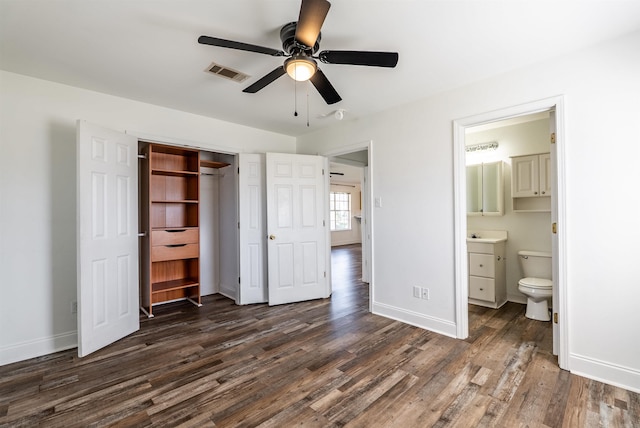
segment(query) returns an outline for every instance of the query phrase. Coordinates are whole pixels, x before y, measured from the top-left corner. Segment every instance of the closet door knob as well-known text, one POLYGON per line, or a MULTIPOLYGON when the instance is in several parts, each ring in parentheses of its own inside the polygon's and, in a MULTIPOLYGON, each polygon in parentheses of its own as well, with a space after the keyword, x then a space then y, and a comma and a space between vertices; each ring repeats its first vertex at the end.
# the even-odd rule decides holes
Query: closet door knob
POLYGON ((269 238, 271 240, 275 240, 276 239, 275 235, 270 235, 269 238))

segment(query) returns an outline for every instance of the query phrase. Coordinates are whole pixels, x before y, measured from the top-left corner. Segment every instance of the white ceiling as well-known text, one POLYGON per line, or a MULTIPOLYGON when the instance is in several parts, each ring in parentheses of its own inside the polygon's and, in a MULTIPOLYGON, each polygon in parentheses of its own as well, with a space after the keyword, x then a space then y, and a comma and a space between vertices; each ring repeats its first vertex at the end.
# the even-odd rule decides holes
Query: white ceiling
POLYGON ((285 75, 256 94, 243 94, 242 89, 280 65, 282 58, 197 44, 199 35, 207 35, 280 49, 279 30, 283 24, 297 19, 300 0, 92 0, 0 0, 0 68, 9 71, 294 136, 336 123, 334 117, 317 118, 337 108, 348 109, 344 120, 350 120, 552 57, 640 29, 640 1, 581 1, 393 0, 334 0, 322 30, 321 50, 378 50, 399 52, 399 63, 395 69, 338 65, 320 66, 344 100, 329 107, 310 84, 299 84, 297 90, 298 118, 294 117, 294 83, 285 75), (240 84, 205 73, 204 69, 213 61, 252 75, 250 79, 240 84), (308 85, 310 127, 306 127, 307 109, 308 85))

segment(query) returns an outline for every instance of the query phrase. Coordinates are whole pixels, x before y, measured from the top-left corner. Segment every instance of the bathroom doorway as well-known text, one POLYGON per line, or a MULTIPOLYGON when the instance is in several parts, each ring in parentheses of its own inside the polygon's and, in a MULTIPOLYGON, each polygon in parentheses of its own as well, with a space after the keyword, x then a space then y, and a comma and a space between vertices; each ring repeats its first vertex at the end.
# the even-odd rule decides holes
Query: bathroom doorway
POLYGON ((469 231, 476 229, 502 231, 511 229, 514 233, 507 234, 506 300, 526 304, 526 299, 518 290, 519 271, 517 251, 524 249, 548 249, 552 254, 553 275, 553 290, 552 307, 553 353, 558 355, 559 366, 565 369, 568 354, 566 315, 566 300, 564 286, 564 256, 560 249, 564 247, 563 222, 558 220, 564 218, 564 167, 562 123, 563 106, 561 96, 454 121, 454 157, 456 213, 455 218, 456 244, 456 298, 458 338, 468 337, 469 323, 469 287, 466 237, 469 231), (545 153, 546 147, 550 157, 551 197, 517 200, 511 192, 511 162, 513 156, 545 153), (473 209, 479 198, 469 198, 476 185, 473 180, 467 181, 467 165, 471 159, 476 164, 486 164, 500 163, 503 168, 504 197, 501 213, 496 213, 497 205, 491 205, 491 211, 484 215, 482 209, 468 216, 468 208, 473 209), (536 141, 518 143, 517 132, 525 132, 537 133, 536 141))

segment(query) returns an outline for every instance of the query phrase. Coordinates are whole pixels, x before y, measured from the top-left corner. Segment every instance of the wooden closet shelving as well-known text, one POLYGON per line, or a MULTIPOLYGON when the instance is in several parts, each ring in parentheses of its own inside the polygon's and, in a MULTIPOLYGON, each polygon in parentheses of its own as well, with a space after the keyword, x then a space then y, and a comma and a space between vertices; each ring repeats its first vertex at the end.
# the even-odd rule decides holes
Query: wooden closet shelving
POLYGON ((147 166, 141 174, 141 193, 146 200, 145 207, 149 209, 142 217, 149 234, 142 252, 145 265, 141 288, 142 308, 151 318, 153 314, 153 305, 160 303, 186 299, 199 306, 201 305, 199 275, 199 170, 200 166, 199 151, 155 144, 148 144, 142 149, 148 160, 147 166))

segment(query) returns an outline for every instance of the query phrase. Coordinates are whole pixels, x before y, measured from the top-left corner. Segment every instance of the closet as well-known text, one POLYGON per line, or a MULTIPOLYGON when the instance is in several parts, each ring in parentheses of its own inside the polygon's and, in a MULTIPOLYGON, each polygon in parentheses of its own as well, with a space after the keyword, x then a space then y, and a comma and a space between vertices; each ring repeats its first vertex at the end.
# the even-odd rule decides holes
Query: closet
POLYGON ((237 251, 237 227, 233 227, 237 222, 237 189, 236 180, 231 168, 235 161, 235 156, 209 152, 201 150, 140 141, 139 146, 140 159, 139 176, 139 189, 140 231, 144 231, 140 241, 140 303, 142 311, 152 318, 154 305, 182 300, 201 306, 201 296, 220 292, 224 288, 232 291, 238 288, 233 286, 222 287, 221 282, 226 278, 238 278, 237 251), (235 233, 223 232, 223 228, 232 228, 235 233), (222 247, 228 249, 226 259, 222 247))

